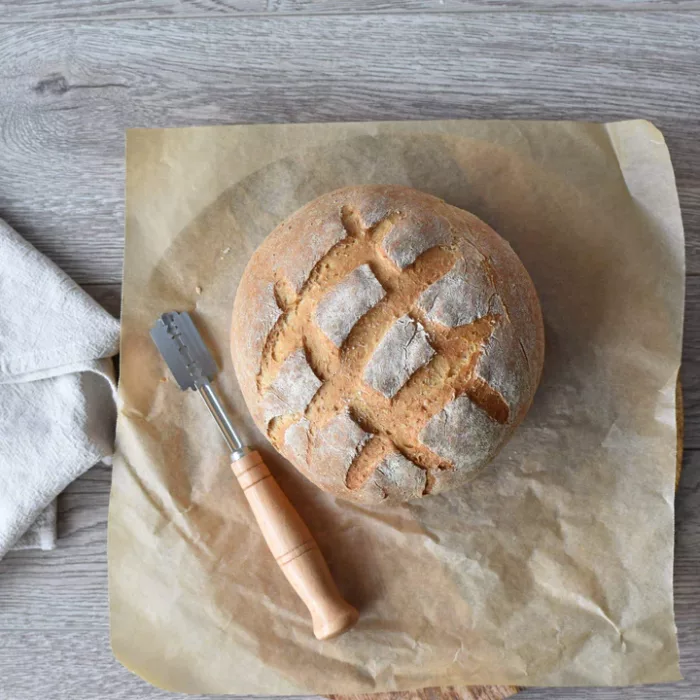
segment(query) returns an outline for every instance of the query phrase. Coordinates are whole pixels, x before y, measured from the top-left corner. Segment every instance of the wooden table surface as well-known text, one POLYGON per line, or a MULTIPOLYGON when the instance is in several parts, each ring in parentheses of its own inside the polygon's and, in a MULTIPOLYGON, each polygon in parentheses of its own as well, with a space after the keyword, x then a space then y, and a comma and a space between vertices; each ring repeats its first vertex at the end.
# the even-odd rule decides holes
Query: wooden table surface
MULTIPOLYGON (((111 311, 118 314, 123 237, 124 131, 129 127, 259 122, 455 118, 509 118, 607 120, 645 117, 663 129, 672 155, 686 230, 688 274, 683 378, 687 427, 685 467, 677 499, 676 604, 684 681, 675 685, 618 689, 530 689, 523 700, 585 698, 700 698, 700 261, 700 2, 677 0, 597 0, 577 3, 564 0, 376 0, 27 0, 0 0, 0 216, 60 265, 111 311)), ((66 490, 59 500, 59 548, 53 552, 12 553, 0 562, 0 700, 148 700, 176 696, 156 690, 123 669, 111 656, 108 637, 106 530, 110 469, 98 465, 66 490)))

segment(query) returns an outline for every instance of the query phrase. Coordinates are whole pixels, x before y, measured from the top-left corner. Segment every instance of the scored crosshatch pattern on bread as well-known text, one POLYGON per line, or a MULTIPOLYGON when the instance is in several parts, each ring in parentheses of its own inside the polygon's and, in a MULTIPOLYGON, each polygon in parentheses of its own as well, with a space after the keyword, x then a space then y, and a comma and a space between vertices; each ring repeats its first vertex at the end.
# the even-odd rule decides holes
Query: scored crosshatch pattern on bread
POLYGON ((529 308, 535 298, 529 279, 507 244, 475 217, 422 193, 397 187, 348 188, 367 197, 359 202, 340 191, 316 200, 325 216, 312 217, 296 230, 302 210, 279 227, 256 253, 242 284, 245 296, 252 287, 263 291, 247 298, 265 310, 270 309, 269 294, 278 310, 261 332, 249 334, 242 346, 244 354, 254 353, 236 366, 252 413, 274 446, 323 489, 360 501, 404 500, 443 490, 464 482, 490 461, 528 408, 541 369, 541 318, 529 308), (300 243, 293 235, 321 229, 326 237, 325 250, 309 235, 309 244, 317 255, 301 277, 298 268, 311 256, 287 255, 288 248, 300 243), (520 312, 513 301, 520 286, 497 280, 491 263, 499 261, 510 276, 522 275, 527 284, 520 312), (483 226, 482 249, 463 234, 465 226, 483 226), (535 322, 524 342, 511 327, 530 317, 535 322))
MULTIPOLYGON (((289 425, 305 416, 313 431, 326 425, 338 412, 345 410, 370 435, 350 465, 346 478, 348 489, 358 489, 386 456, 398 452, 415 465, 427 470, 423 493, 429 493, 432 485, 430 469, 452 469, 454 465, 420 443, 419 434, 431 418, 456 396, 465 394, 495 421, 505 423, 510 410, 500 394, 473 373, 481 349, 490 336, 499 315, 492 314, 452 329, 431 320, 418 304, 421 295, 453 268, 457 257, 448 246, 430 247, 403 270, 384 252, 381 244, 400 219, 400 214, 392 214, 369 229, 365 228, 356 212, 345 207, 341 217, 348 236, 331 249, 316 265, 297 296, 284 278, 277 281, 276 289, 278 302, 283 311, 265 345, 258 382, 259 391, 265 395, 291 354, 303 347, 311 369, 322 382, 303 412, 278 416, 269 422, 268 437, 278 447, 289 425), (420 329, 424 329, 435 355, 414 373, 391 399, 363 381, 363 371, 387 332, 405 315, 420 329), (369 270, 383 294, 375 290, 356 322, 347 333, 326 332, 313 314, 330 294, 327 289, 344 281, 359 270, 369 270), (413 415, 421 416, 417 426, 407 419, 413 415), (342 400, 345 395, 353 395, 349 402, 342 400)), ((362 295, 356 295, 351 301, 362 300, 362 295)))

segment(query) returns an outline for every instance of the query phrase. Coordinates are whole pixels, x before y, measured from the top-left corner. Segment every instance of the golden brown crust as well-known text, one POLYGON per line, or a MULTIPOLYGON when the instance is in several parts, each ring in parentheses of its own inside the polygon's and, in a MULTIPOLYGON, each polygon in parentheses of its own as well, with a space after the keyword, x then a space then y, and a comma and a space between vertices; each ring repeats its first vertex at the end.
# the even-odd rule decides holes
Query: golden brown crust
POLYGON ((398 186, 360 186, 334 191, 308 204, 276 228, 253 255, 241 281, 233 309, 232 352, 238 379, 254 420, 275 446, 315 483, 337 495, 368 503, 403 500, 462 484, 493 458, 527 411, 540 378, 544 341, 540 308, 532 282, 508 244, 476 217, 422 192, 398 186))

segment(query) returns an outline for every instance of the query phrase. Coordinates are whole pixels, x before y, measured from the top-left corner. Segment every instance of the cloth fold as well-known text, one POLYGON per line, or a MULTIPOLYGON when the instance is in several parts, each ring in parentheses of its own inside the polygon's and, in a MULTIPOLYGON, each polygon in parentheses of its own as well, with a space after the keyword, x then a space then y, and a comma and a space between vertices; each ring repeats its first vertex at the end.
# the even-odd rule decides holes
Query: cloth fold
POLYGON ((59 268, 0 220, 0 558, 12 547, 52 549, 56 540, 56 497, 72 481, 96 463, 112 454, 116 416, 114 367, 111 358, 118 352, 119 323, 59 268))

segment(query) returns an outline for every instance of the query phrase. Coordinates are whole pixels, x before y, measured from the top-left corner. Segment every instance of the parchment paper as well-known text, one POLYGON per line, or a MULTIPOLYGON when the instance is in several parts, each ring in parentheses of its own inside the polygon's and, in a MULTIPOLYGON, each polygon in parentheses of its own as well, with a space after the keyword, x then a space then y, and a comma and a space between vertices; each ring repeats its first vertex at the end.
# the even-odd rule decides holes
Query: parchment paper
POLYGON ((451 121, 435 122, 249 126, 129 131, 127 143, 127 214, 119 423, 109 522, 109 578, 113 650, 122 663, 157 686, 186 693, 285 694, 355 693, 466 684, 627 684, 676 680, 680 677, 672 601, 673 513, 676 445, 675 386, 680 361, 684 280, 683 232, 669 155, 660 131, 644 121, 609 124, 451 121), (323 494, 274 453, 252 424, 237 387, 228 351, 229 319, 237 282, 252 251, 280 220, 314 197, 343 185, 394 182, 422 189, 479 215, 511 243, 531 274, 540 295, 546 324, 547 350, 543 380, 529 416, 493 466, 467 487, 393 508, 360 507, 323 494), (356 630, 328 643, 314 640, 308 614, 271 559, 230 471, 226 449, 199 396, 176 388, 147 334, 158 314, 171 309, 190 309, 223 368, 218 383, 248 443, 261 448, 276 476, 315 534, 344 595, 362 611, 356 630))

